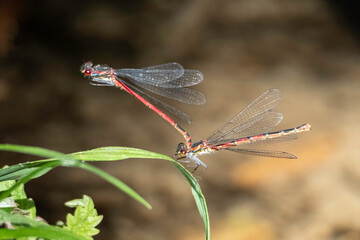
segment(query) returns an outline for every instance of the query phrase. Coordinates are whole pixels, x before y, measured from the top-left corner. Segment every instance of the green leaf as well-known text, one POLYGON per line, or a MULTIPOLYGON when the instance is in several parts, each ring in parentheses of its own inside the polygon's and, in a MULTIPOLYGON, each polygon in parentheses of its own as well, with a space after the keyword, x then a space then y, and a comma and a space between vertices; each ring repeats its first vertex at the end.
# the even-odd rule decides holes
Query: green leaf
POLYGON ((92 150, 70 154, 76 159, 86 161, 112 161, 123 160, 127 158, 157 158, 170 161, 183 175, 189 183, 192 189, 192 192, 201 217, 203 219, 205 230, 205 238, 208 240, 210 239, 210 223, 209 218, 208 211, 205 198, 197 181, 187 169, 182 166, 182 165, 171 158, 165 155, 155 153, 139 149, 120 147, 105 147, 101 148, 97 148, 92 150))
MULTIPOLYGON (((62 166, 71 166, 83 168, 96 174, 113 184, 120 189, 126 192, 131 196, 133 195, 128 193, 131 192, 137 193, 122 182, 108 174, 90 165, 87 165, 81 162, 82 161, 111 161, 123 160, 129 158, 156 158, 171 161, 175 166, 184 176, 191 186, 200 215, 204 222, 206 237, 206 239, 210 239, 210 228, 208 212, 205 199, 202 193, 199 185, 195 178, 180 164, 175 161, 171 158, 164 155, 134 148, 116 147, 104 147, 82 152, 74 153, 67 156, 57 152, 44 149, 24 146, 4 144, 0 144, 0 150, 19 152, 31 154, 51 158, 55 158, 60 160, 62 166), (73 158, 77 159, 81 161, 76 161, 73 158)), ((17 166, 21 172, 19 175, 17 171, 11 172, 7 171, 5 175, 0 169, 0 179, 14 179, 14 177, 21 178, 25 176, 37 177, 57 166, 53 166, 48 169, 43 169, 37 173, 36 169, 33 173, 28 167, 21 168, 21 166, 17 166)), ((39 160, 41 161, 32 162, 32 164, 43 164, 47 161, 55 161, 53 160, 39 160)), ((139 196, 145 203, 146 201, 139 196)))
MULTIPOLYGON (((59 160, 39 160, 41 161, 36 161, 24 163, 22 163, 14 165, 1 169, 0 170, 0 181, 13 180, 17 180, 22 178, 27 175, 31 172, 49 162, 55 162, 59 160)), ((40 173, 39 175, 33 177, 41 177, 40 173)), ((53 168, 49 168, 48 171, 49 171, 53 168)), ((41 175, 45 174, 47 172, 45 172, 41 175)))
POLYGON ((18 205, 18 208, 27 212, 28 212, 28 215, 27 216, 32 219, 35 220, 36 216, 36 210, 34 200, 27 198, 26 192, 25 194, 24 184, 21 184, 18 188, 14 190, 11 194, 13 197, 15 201, 18 205))
POLYGON ((21 185, 24 184, 30 180, 34 178, 38 175, 48 171, 48 168, 53 168, 59 165, 59 163, 57 162, 47 162, 49 163, 45 163, 43 166, 36 169, 31 172, 30 172, 14 184, 12 187, 7 190, 0 193, 0 201, 8 196, 16 189, 21 185))
POLYGON ((18 206, 16 202, 15 204, 15 202, 11 197, 7 197, 9 198, 6 198, 1 201, 0 202, 0 209, 10 209, 10 211, 18 206))
POLYGON ((22 226, 15 229, 0 229, 0 239, 18 239, 22 237, 37 237, 46 239, 59 240, 67 239, 72 240, 85 240, 86 238, 82 236, 61 228, 56 227, 48 225, 42 222, 38 222, 23 216, 19 215, 12 215, 3 210, 0 209, 0 222, 7 222, 17 226, 22 226))
MULTIPOLYGON (((6 198, 5 198, 0 201, 0 208, 8 210, 6 211, 10 213, 13 209, 17 207, 19 205, 15 202, 14 197, 15 196, 11 196, 6 198)), ((0 182, 0 192, 6 191, 7 190, 13 186, 16 182, 17 181, 11 180, 7 181, 4 181, 0 182)))
POLYGON ((1 181, 0 184, 0 192, 3 191, 7 190, 13 186, 16 182, 17 181, 11 180, 9 181, 1 181))
MULTIPOLYGON (((12 206, 12 209, 16 208, 18 210, 23 210, 28 214, 26 214, 29 218, 34 219, 35 219, 36 215, 36 210, 34 202, 32 199, 28 199, 25 193, 24 186, 22 183, 17 189, 14 189, 11 193, 10 197, 3 199, 0 203, 4 207, 6 207, 6 202, 8 206, 8 207, 12 206), (11 201, 14 204, 10 204, 11 201)), ((12 180, 8 181, 4 181, 0 182, 0 191, 5 191, 13 187, 16 183, 16 181, 12 180)))
MULTIPOLYGON (((29 180, 39 177, 57 166, 71 166, 81 168, 94 173, 112 184, 144 205, 151 210, 151 205, 131 188, 121 181, 115 178, 109 174, 93 166, 83 163, 82 159, 75 160, 71 155, 67 156, 57 152, 35 147, 24 146, 24 148, 18 145, 0 144, 0 150, 2 150, 26 153, 55 158, 56 157, 61 160, 42 160, 17 164, 0 170, 0 181, 5 180, 11 180, 27 178, 29 180), (51 166, 47 168, 44 166, 51 166), (27 177, 31 175, 31 178, 27 177)), ((79 157, 99 157, 103 152, 107 158, 111 156, 111 147, 107 148, 98 148, 99 151, 93 150, 72 154, 79 157), (106 151, 110 153, 106 155, 106 151)), ((122 160, 125 155, 134 156, 137 152, 139 157, 144 156, 144 155, 156 157, 154 156, 166 157, 166 156, 142 150, 134 149, 129 149, 129 151, 116 152, 116 157, 122 156, 122 160)), ((0 194, 0 198, 5 197, 9 194, 10 191, 0 194)), ((129 148, 121 148, 125 150, 129 148)))
POLYGON ((118 188, 140 203, 142 204, 149 209, 151 209, 152 208, 150 204, 136 192, 131 188, 123 182, 109 174, 102 170, 96 167, 86 163, 81 163, 83 164, 76 166, 83 169, 84 169, 93 173, 104 179, 118 188))
POLYGON ((208 211, 206 201, 204 196, 202 193, 200 186, 197 181, 188 170, 184 168, 181 164, 175 161, 174 160, 173 164, 184 176, 187 180, 191 186, 193 195, 201 217, 203 219, 205 231, 205 238, 206 240, 210 240, 210 223, 208 211))
POLYGON ((45 160, 35 161, 27 163, 22 163, 0 170, 0 181, 7 180, 13 180, 22 178, 30 174, 32 178, 38 177, 44 174, 54 168, 60 165, 65 166, 71 165, 75 165, 77 161, 75 160, 69 155, 54 151, 38 147, 26 146, 20 145, 4 144, 0 144, 0 150, 5 151, 9 151, 39 156, 39 157, 54 158, 49 160, 45 160), (42 167, 46 165, 50 167, 48 169, 42 167), (36 171, 40 168, 44 168, 40 171, 36 171), (53 160, 55 159, 60 161, 53 160))
POLYGON ((21 145, 5 144, 0 144, 0 150, 7 151, 9 151, 21 153, 33 155, 43 157, 50 158, 54 158, 65 161, 73 161, 73 160, 70 155, 66 155, 62 153, 46 149, 38 147, 26 146, 21 145))
POLYGON ((91 198, 85 195, 84 194, 83 199, 76 199, 65 203, 66 206, 71 207, 76 207, 74 215, 68 214, 66 218, 67 219, 66 226, 64 226, 64 229, 68 230, 83 236, 88 239, 92 239, 91 237, 99 233, 99 230, 95 228, 103 219, 102 215, 98 216, 96 209, 94 208, 94 204, 91 198))
POLYGON ((69 154, 73 157, 78 160, 87 161, 115 161, 122 160, 130 158, 142 158, 163 159, 173 161, 172 159, 165 155, 152 152, 144 150, 134 148, 122 147, 101 147, 103 148, 98 148, 86 151, 69 154))

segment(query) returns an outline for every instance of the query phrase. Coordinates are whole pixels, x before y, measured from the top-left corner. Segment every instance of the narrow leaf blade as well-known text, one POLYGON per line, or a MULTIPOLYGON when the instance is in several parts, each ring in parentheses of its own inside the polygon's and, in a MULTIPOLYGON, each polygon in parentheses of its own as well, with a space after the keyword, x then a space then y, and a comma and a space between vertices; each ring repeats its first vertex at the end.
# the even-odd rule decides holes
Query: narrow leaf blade
POLYGON ((113 161, 122 160, 130 158, 145 158, 158 159, 173 160, 165 155, 152 152, 144 150, 134 148, 122 147, 101 147, 103 148, 98 148, 90 150, 71 154, 71 156, 78 160, 87 161, 113 161))

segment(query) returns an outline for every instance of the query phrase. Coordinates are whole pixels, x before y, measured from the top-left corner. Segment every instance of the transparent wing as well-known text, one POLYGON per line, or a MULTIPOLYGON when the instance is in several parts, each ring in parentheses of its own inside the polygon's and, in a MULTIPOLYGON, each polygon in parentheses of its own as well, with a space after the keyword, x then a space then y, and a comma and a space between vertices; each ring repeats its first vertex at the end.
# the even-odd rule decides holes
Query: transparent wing
POLYGON ((159 95, 166 97, 170 99, 173 99, 180 102, 197 105, 201 105, 205 103, 206 101, 205 96, 201 93, 192 89, 186 88, 168 88, 150 85, 150 84, 135 81, 131 81, 141 87, 159 95))
POLYGON ((169 63, 138 69, 115 69, 114 72, 118 77, 127 78, 135 81, 149 84, 155 86, 159 86, 165 83, 173 81, 179 78, 184 75, 185 70, 180 64, 173 62, 174 63, 169 63))
POLYGON ((219 128, 212 134, 207 138, 207 142, 214 143, 219 142, 223 139, 230 139, 231 137, 236 138, 248 137, 249 136, 256 135, 267 132, 273 127, 277 125, 282 119, 282 114, 274 112, 274 109, 281 100, 281 92, 277 89, 270 89, 260 96, 255 100, 251 103, 231 120, 219 128))
MULTIPOLYGON (((246 143, 235 146, 236 147, 243 147, 249 145, 247 144, 251 144, 251 146, 263 144, 267 144, 276 143, 287 141, 295 140, 299 137, 295 134, 289 134, 287 135, 280 135, 279 137, 273 138, 269 138, 262 140, 257 139, 256 141, 250 142, 246 142, 246 143)), ((233 141, 233 139, 224 139, 220 142, 212 145, 216 145, 226 143, 233 141)))
POLYGON ((117 76, 121 78, 125 78, 136 85, 159 95, 185 103, 199 105, 204 104, 206 100, 203 94, 194 90, 185 88, 184 87, 192 86, 200 83, 203 79, 203 75, 200 71, 194 70, 185 70, 179 63, 169 63, 140 69, 118 69, 114 71, 117 76))
POLYGON ((240 149, 228 148, 224 150, 226 150, 244 154, 247 154, 261 156, 266 157, 281 158, 296 159, 298 158, 294 155, 293 154, 281 151, 266 150, 248 149, 240 149))
POLYGON ((290 141, 298 139, 298 136, 295 134, 291 134, 287 135, 282 135, 278 137, 274 138, 268 138, 263 140, 259 140, 254 142, 249 143, 251 144, 251 146, 262 144, 278 143, 286 141, 290 141))
POLYGON ((225 132, 221 132, 221 134, 218 134, 214 137, 207 139, 208 142, 213 145, 221 144, 230 141, 245 137, 249 137, 269 132, 272 128, 278 125, 282 119, 282 114, 277 112, 272 112, 270 109, 269 111, 256 116, 251 119, 247 122, 240 124, 240 123, 233 128, 229 129, 225 132))
POLYGON ((184 74, 179 78, 172 81, 162 83, 162 84, 158 85, 158 86, 168 88, 178 88, 187 87, 191 86, 196 85, 203 81, 203 75, 200 71, 196 70, 189 69, 185 69, 184 74))
POLYGON ((188 115, 181 111, 160 100, 149 95, 137 88, 133 85, 127 82, 123 81, 122 80, 123 83, 137 93, 142 97, 153 104, 155 106, 159 108, 161 108, 169 112, 180 119, 188 123, 188 124, 192 124, 192 120, 191 119, 188 115))

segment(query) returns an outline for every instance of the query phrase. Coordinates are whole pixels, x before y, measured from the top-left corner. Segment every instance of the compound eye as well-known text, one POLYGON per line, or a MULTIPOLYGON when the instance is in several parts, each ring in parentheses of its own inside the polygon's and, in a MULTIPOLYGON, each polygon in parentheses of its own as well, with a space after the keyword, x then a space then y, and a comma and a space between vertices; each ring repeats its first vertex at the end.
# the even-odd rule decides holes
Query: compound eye
POLYGON ((186 150, 185 149, 181 149, 180 152, 182 155, 186 155, 186 150))
POLYGON ((84 72, 84 73, 86 76, 90 76, 91 72, 91 70, 90 69, 86 69, 84 72))

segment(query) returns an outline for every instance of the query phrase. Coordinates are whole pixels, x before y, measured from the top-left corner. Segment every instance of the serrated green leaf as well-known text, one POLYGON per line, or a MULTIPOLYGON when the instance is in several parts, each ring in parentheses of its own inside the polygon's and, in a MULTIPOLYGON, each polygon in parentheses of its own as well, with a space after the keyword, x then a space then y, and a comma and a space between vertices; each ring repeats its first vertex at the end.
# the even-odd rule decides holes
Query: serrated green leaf
POLYGON ((37 237, 46 239, 59 240, 67 239, 72 240, 82 240, 87 239, 82 236, 61 228, 48 225, 42 222, 39 222, 20 215, 12 215, 5 211, 0 209, 0 222, 8 222, 13 225, 22 226, 15 229, 0 229, 0 239, 19 239, 23 237, 37 237))
MULTIPOLYGON (((13 204, 13 208, 16 208, 25 211, 27 216, 32 219, 35 219, 36 215, 36 211, 34 202, 32 199, 28 199, 25 192, 23 183, 15 189, 10 193, 10 197, 8 197, 4 199, 0 202, 0 205, 4 204, 4 201, 11 201, 15 204, 13 204)), ((16 183, 16 181, 12 180, 8 180, 10 181, 4 181, 0 182, 0 192, 2 192, 7 190, 13 187, 16 183)))
POLYGON ((99 229, 94 228, 99 224, 103 218, 103 216, 97 214, 97 210, 94 208, 94 204, 91 198, 84 194, 83 199, 76 199, 65 203, 66 206, 71 207, 76 207, 74 214, 67 214, 66 220, 66 226, 63 228, 83 236, 89 239, 93 239, 91 237, 99 233, 99 229))
POLYGON ((83 199, 75 199, 70 201, 69 201, 65 203, 66 206, 72 208, 74 208, 78 206, 82 206, 85 207, 85 204, 83 199))
POLYGON ((34 200, 27 198, 26 192, 25 194, 24 184, 22 184, 10 194, 13 196, 15 201, 18 205, 18 208, 27 212, 28 212, 28 215, 27 216, 32 219, 35 220, 36 216, 36 210, 34 200))
POLYGON ((0 208, 8 208, 12 209, 16 207, 17 207, 17 203, 15 203, 15 202, 11 197, 7 197, 9 198, 6 198, 1 201, 0 202, 0 208))
POLYGON ((13 186, 16 182, 17 181, 11 180, 7 181, 1 181, 0 184, 0 192, 3 191, 7 190, 8 189, 13 186))

